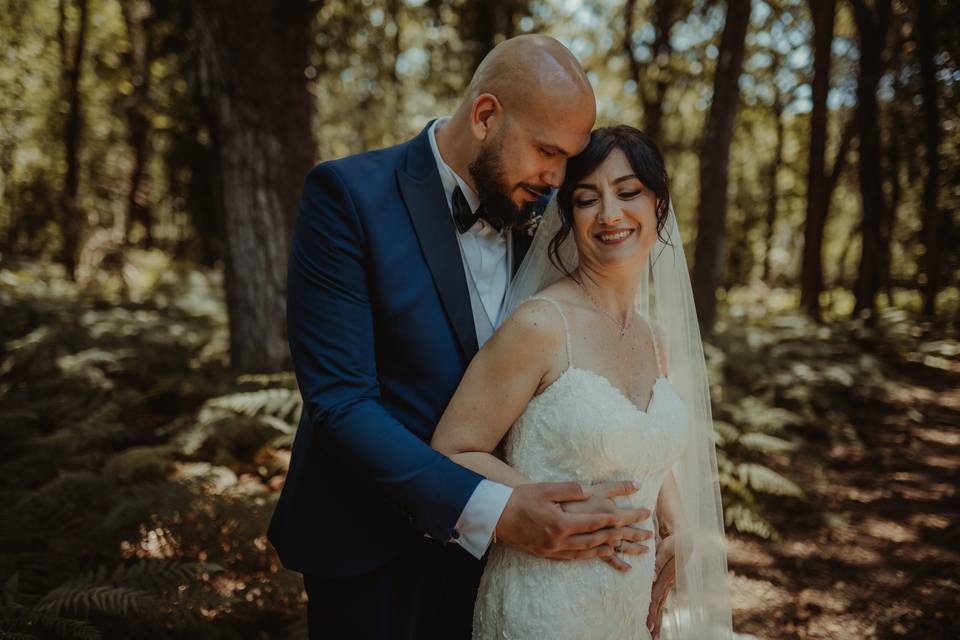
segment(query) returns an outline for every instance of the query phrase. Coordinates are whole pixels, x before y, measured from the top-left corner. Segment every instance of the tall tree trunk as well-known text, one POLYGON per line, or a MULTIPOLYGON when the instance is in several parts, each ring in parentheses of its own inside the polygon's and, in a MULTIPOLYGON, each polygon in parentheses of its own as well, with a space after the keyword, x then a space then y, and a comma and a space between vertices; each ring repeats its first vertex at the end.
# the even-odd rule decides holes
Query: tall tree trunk
MULTIPOLYGON (((769 191, 767 201, 766 224, 766 238, 762 280, 769 285, 772 273, 771 265, 772 241, 777 214, 779 195, 777 184, 777 178, 783 162, 783 155, 785 132, 783 117, 784 105, 779 87, 775 83, 774 88, 775 93, 773 108, 776 136, 774 155, 769 165, 767 179, 769 191)), ((772 68, 779 69, 779 61, 772 68)))
POLYGON ((636 0, 626 0, 624 7, 625 29, 622 46, 627 58, 631 77, 637 85, 637 92, 643 106, 643 127, 645 132, 663 148, 666 144, 662 137, 663 103, 670 81, 669 74, 666 69, 672 50, 670 42, 670 32, 680 17, 679 0, 662 0, 652 4, 653 14, 654 40, 651 46, 652 62, 646 65, 641 64, 635 53, 633 39, 636 17, 636 0))
POLYGON ((315 152, 310 123, 311 104, 304 73, 308 60, 310 26, 317 4, 302 0, 207 0, 192 4, 192 38, 197 85, 214 152, 217 200, 222 210, 226 247, 225 282, 230 323, 231 367, 236 373, 281 370, 287 363, 287 348, 284 333, 286 268, 291 230, 303 178, 314 160, 315 152))
POLYGON ((830 196, 827 191, 827 176, 825 168, 825 157, 827 137, 828 96, 830 85, 831 54, 836 10, 836 0, 808 0, 814 27, 814 75, 812 83, 812 105, 809 160, 807 186, 807 205, 801 277, 801 305, 812 318, 820 319, 819 297, 823 289, 822 240, 829 209, 830 196))
POLYGON ((63 134, 66 169, 60 206, 61 212, 61 229, 63 236, 61 251, 61 261, 64 265, 68 276, 73 280, 76 276, 80 239, 84 223, 84 214, 78 202, 80 179, 80 161, 79 154, 83 124, 82 101, 80 91, 83 61, 85 56, 88 21, 88 0, 76 0, 77 14, 77 24, 71 55, 69 42, 65 0, 60 0, 58 4, 59 18, 57 34, 59 46, 62 78, 62 95, 67 104, 67 111, 63 134))
POLYGON ((716 290, 722 280, 725 245, 725 231, 730 143, 739 102, 739 80, 743 62, 745 39, 750 16, 751 0, 728 0, 726 20, 722 36, 715 77, 713 98, 709 113, 700 156, 700 200, 698 210, 698 224, 693 281, 694 294, 702 330, 708 335, 712 330, 716 314, 716 290))
MULTIPOLYGON (((0 253, 15 253, 16 246, 24 214, 20 212, 14 200, 13 175, 16 153, 20 137, 14 128, 21 120, 24 108, 25 83, 15 79, 13 83, 5 84, 4 88, 11 108, 9 112, 0 113, 0 176, 2 176, 2 191, 0 191, 0 210, 7 212, 6 220, 0 217, 0 253)), ((20 56, 24 37, 24 19, 29 7, 28 1, 7 2, 7 14, 9 34, 7 34, 7 49, 15 59, 20 56)))
POLYGON ((916 38, 920 60, 923 105, 922 114, 924 129, 923 137, 927 168, 922 197, 923 207, 922 236, 925 247, 923 268, 926 280, 923 286, 923 316, 928 319, 934 319, 936 299, 942 285, 942 239, 938 201, 938 189, 940 173, 940 148, 941 136, 935 57, 938 46, 936 0, 918 0, 918 19, 916 38))
POLYGON ((515 32, 515 22, 517 18, 529 12, 527 0, 505 0, 494 2, 487 0, 470 0, 463 5, 458 29, 471 60, 469 71, 471 76, 485 56, 498 42, 500 38, 511 38, 515 32))
POLYGON ((125 66, 131 73, 132 94, 120 101, 127 121, 128 141, 134 159, 127 192, 127 209, 125 219, 118 219, 115 230, 125 245, 130 240, 128 232, 133 223, 139 223, 144 229, 143 245, 148 248, 153 245, 152 228, 152 217, 149 200, 149 188, 146 171, 152 148, 151 140, 152 128, 147 112, 150 98, 151 78, 150 66, 153 60, 152 38, 146 23, 149 19, 142 14, 141 5, 131 0, 121 0, 120 5, 130 48, 123 54, 125 66))
MULTIPOLYGON (((897 135, 891 135, 886 146, 885 166, 885 190, 889 195, 889 199, 885 201, 883 226, 882 231, 882 253, 880 281, 888 299, 888 306, 894 306, 894 299, 892 271, 893 244, 895 240, 894 233, 897 226, 897 213, 902 195, 902 185, 900 179, 900 173, 903 162, 900 142, 897 135)), ((893 132, 908 131, 906 123, 897 111, 896 105, 890 105, 891 112, 888 125, 893 132)), ((893 100, 904 99, 902 92, 898 91, 893 100)))
POLYGON ((859 41, 859 74, 857 92, 857 119, 859 136, 858 169, 862 206, 862 251, 855 288, 855 314, 864 311, 875 312, 876 295, 882 283, 883 253, 883 223, 886 218, 881 165, 882 149, 877 90, 882 74, 886 31, 890 10, 890 0, 876 0, 875 8, 867 4, 867 0, 852 0, 859 41))

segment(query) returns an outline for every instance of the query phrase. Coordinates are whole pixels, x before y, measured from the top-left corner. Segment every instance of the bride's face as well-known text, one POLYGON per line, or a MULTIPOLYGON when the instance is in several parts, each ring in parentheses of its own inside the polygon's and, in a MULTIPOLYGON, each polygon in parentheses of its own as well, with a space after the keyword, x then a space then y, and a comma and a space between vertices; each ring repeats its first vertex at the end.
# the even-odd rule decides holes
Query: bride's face
POLYGON ((617 267, 643 264, 657 240, 656 197, 637 177, 622 149, 615 148, 596 170, 577 184, 572 194, 574 236, 582 265, 591 268, 617 267))

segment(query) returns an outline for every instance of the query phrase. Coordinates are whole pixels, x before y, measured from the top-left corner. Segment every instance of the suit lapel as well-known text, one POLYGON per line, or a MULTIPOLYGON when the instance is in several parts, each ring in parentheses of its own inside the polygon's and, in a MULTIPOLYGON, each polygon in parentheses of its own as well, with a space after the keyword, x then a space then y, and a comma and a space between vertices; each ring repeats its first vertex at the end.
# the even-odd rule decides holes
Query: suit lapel
POLYGON ((532 237, 524 230, 515 228, 512 232, 512 253, 511 278, 515 276, 524 257, 532 242, 532 237))
POLYGON ((461 347, 467 359, 471 359, 479 349, 463 264, 456 237, 456 230, 446 199, 443 187, 429 141, 428 132, 432 122, 410 143, 406 167, 397 171, 398 184, 428 267, 431 273, 448 319, 454 329, 461 347))

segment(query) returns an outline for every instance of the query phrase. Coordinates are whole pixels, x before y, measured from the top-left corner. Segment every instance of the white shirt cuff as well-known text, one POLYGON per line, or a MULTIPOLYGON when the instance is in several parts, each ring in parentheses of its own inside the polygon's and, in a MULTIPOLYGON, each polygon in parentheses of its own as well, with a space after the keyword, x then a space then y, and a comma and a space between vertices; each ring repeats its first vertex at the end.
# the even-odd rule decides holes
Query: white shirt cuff
POLYGON ((455 530, 458 536, 453 540, 479 560, 487 550, 495 528, 513 492, 512 487, 484 479, 478 485, 465 506, 455 526, 455 530))

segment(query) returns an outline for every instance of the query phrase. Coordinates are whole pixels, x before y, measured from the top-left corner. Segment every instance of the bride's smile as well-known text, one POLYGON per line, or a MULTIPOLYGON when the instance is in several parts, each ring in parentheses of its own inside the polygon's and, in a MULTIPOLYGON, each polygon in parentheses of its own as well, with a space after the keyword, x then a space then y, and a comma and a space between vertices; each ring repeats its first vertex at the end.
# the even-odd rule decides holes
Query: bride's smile
POLYGON ((614 267, 632 266, 646 259, 657 238, 656 196, 636 175, 623 151, 615 148, 597 169, 577 184, 572 194, 573 224, 582 268, 593 271, 614 267))

